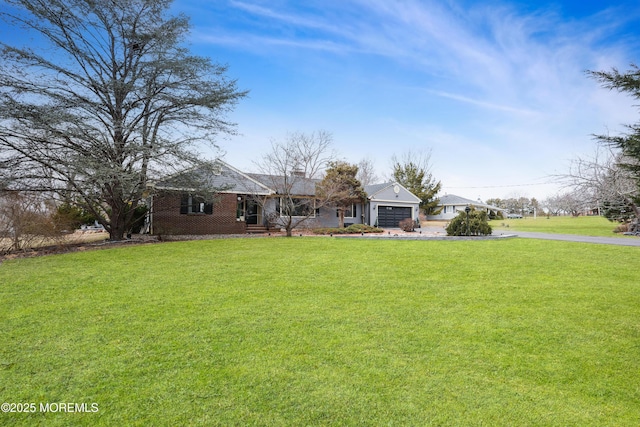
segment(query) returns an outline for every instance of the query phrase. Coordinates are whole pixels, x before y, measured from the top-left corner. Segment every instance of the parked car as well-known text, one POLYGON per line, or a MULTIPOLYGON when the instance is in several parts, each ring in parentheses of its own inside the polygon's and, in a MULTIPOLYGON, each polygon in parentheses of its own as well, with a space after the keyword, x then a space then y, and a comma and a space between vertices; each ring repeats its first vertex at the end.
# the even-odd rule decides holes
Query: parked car
POLYGON ((521 219, 524 217, 520 214, 508 214, 507 217, 509 219, 521 219))

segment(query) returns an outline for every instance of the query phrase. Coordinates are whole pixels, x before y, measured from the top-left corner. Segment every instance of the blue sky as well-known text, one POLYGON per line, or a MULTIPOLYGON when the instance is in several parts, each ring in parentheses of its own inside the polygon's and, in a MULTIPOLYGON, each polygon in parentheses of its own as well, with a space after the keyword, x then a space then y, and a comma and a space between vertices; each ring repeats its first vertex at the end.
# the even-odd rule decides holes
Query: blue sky
POLYGON ((237 122, 240 135, 219 141, 228 162, 242 169, 252 170, 252 161, 268 151, 271 139, 283 139, 289 131, 331 131, 340 157, 354 163, 364 158, 372 159, 381 177, 390 175, 390 157, 409 151, 431 151, 434 176, 443 182, 443 191, 474 199, 518 195, 542 198, 560 191, 556 185, 548 184, 549 175, 565 171, 572 157, 591 154, 596 146, 591 134, 621 131, 622 124, 636 121, 638 111, 629 98, 600 88, 596 82, 587 78, 584 70, 623 69, 640 60, 640 5, 635 1, 593 1, 347 0, 309 0, 304 2, 281 0, 175 0, 174 9, 192 17, 191 49, 230 66, 229 75, 238 79, 239 87, 251 92, 230 117, 237 122))
MULTIPOLYGON (((443 183, 443 192, 473 199, 518 196, 544 198, 561 190, 548 176, 567 171, 570 159, 595 152, 594 134, 621 132, 623 124, 637 121, 638 111, 630 97, 603 89, 585 75, 585 70, 626 69, 631 62, 640 63, 640 4, 635 0, 610 2, 590 0, 577 1, 367 0, 174 0, 173 11, 190 15, 193 28, 187 43, 194 52, 230 66, 228 76, 238 80, 238 88, 250 91, 248 98, 241 101, 229 118, 238 124, 239 135, 219 139, 227 161, 242 170, 255 171, 254 161, 269 151, 271 140, 283 140, 289 132, 331 131, 339 157, 354 164, 366 157, 374 163, 380 178, 390 177, 390 157, 410 152, 430 152, 434 177, 443 183)), ((0 38, 20 44, 19 33, 0 27, 0 38)))

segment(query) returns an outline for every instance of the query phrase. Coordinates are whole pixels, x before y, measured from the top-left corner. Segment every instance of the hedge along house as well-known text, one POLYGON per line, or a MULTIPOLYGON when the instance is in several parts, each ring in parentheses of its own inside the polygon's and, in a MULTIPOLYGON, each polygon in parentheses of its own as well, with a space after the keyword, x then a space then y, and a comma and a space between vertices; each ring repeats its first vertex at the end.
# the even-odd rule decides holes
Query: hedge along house
MULTIPOLYGON (((339 222, 337 210, 326 205, 316 204, 315 189, 319 180, 296 175, 289 179, 279 176, 245 173, 220 160, 215 160, 212 170, 190 170, 157 183, 151 202, 150 229, 151 234, 195 235, 218 234, 241 234, 281 228, 286 220, 286 195, 291 195, 296 202, 307 201, 295 205, 301 212, 292 212, 295 219, 306 218, 300 226, 305 228, 324 227, 337 227, 339 222), (205 191, 191 188, 187 182, 200 181, 200 187, 206 187, 205 191), (214 194, 213 198, 206 198, 207 191, 214 194), (287 191, 282 190, 288 184, 287 191)), ((365 224, 382 227, 397 227, 400 220, 407 218, 417 220, 420 200, 397 182, 376 185, 364 186, 368 196, 366 203, 355 203, 345 211, 345 226, 353 224, 365 224)))
POLYGON ((503 212, 505 209, 483 203, 479 199, 475 201, 455 195, 449 194, 439 197, 439 203, 437 207, 442 209, 438 215, 430 215, 426 218, 429 220, 450 220, 456 217, 459 213, 464 211, 467 205, 479 210, 485 210, 489 217, 495 217, 499 212, 503 212))

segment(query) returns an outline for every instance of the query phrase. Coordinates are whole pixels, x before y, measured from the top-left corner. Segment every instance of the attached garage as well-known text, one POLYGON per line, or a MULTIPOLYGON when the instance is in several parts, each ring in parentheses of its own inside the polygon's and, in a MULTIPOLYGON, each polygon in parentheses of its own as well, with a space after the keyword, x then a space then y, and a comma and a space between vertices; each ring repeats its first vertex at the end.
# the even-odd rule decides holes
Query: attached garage
POLYGON ((378 226, 382 228, 389 227, 395 228, 399 227, 399 222, 407 218, 412 218, 412 207, 382 206, 378 206, 378 226))
POLYGON ((365 190, 368 195, 368 202, 366 217, 366 221, 369 225, 376 226, 383 228, 399 228, 400 221, 408 218, 414 220, 418 219, 420 199, 414 195, 401 185, 395 182, 390 182, 383 184, 378 184, 365 186, 365 190))

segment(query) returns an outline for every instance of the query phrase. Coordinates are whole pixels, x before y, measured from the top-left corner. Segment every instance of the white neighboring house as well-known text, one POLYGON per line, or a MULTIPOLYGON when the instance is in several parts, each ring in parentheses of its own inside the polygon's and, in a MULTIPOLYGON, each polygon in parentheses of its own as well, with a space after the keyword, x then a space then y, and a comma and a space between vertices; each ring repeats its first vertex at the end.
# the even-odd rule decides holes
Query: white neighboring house
POLYGON ((471 206, 478 210, 485 210, 490 215, 492 211, 494 214, 505 211, 504 209, 483 203, 480 199, 476 200, 476 201, 451 194, 447 194, 439 197, 439 202, 438 207, 442 208, 441 212, 437 215, 430 215, 426 218, 429 220, 450 220, 454 218, 462 211, 464 211, 467 206, 471 206))

